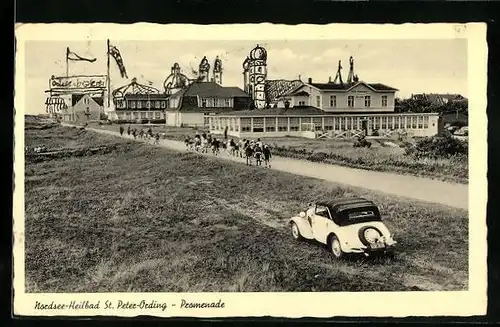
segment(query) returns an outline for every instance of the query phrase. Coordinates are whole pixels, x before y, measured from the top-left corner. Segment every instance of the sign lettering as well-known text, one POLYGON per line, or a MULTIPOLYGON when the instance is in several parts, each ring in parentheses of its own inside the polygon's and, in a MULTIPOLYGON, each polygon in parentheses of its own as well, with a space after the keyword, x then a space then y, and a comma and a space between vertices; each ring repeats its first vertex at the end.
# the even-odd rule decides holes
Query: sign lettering
POLYGON ((106 89, 106 76, 96 75, 98 76, 82 76, 62 77, 58 77, 52 76, 49 81, 49 89, 82 89, 91 88, 106 89))

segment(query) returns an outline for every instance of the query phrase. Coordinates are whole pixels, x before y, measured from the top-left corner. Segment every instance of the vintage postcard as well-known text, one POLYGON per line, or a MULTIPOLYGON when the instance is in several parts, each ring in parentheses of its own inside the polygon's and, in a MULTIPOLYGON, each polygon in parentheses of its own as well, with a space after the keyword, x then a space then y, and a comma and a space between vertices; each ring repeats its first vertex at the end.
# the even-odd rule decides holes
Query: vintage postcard
POLYGON ((486 207, 487 195, 486 160, 486 122, 487 49, 485 24, 301 25, 247 24, 243 25, 59 24, 20 24, 16 26, 15 109, 14 270, 14 314, 34 316, 280 317, 465 316, 486 314, 486 207))

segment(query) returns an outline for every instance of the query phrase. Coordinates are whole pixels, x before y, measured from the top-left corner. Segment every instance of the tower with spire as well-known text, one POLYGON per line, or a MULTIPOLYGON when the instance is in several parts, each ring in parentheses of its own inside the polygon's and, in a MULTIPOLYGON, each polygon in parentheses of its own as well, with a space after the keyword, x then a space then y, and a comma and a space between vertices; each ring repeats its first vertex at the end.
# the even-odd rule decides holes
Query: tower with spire
POLYGON ((221 85, 222 85, 222 63, 221 59, 217 56, 214 63, 213 72, 213 81, 218 84, 221 85))
POLYGON ((209 77, 210 65, 206 57, 207 56, 204 56, 200 63, 199 68, 198 82, 207 82, 209 81, 209 77))

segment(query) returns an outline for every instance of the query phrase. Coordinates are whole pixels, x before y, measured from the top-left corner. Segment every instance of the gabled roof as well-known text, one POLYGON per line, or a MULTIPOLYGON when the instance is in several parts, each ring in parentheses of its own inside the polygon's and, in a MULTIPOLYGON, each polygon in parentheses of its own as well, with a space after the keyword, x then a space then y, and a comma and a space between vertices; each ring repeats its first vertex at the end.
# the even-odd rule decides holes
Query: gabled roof
POLYGON ((274 101, 281 97, 290 93, 296 90, 305 84, 299 80, 287 80, 281 79, 279 80, 267 80, 265 84, 265 91, 267 99, 270 102, 274 101))
POLYGON ((73 106, 81 100, 86 94, 72 94, 72 98, 71 96, 72 102, 72 106, 73 106))
POLYGON ((243 97, 251 97, 238 87, 224 87, 214 82, 192 82, 183 92, 183 96, 190 96, 211 97, 209 98, 218 97, 222 98, 243 97))
POLYGON ((288 94, 290 96, 307 96, 311 95, 307 92, 303 90, 301 91, 295 91, 288 94))
POLYGON ((99 106, 103 106, 104 100, 104 98, 102 97, 92 97, 92 98, 99 106))
POLYGON ((309 85, 321 90, 332 90, 347 91, 352 89, 359 85, 364 85, 368 87, 377 92, 381 92, 398 91, 398 89, 379 83, 366 83, 361 81, 356 83, 345 83, 341 84, 333 83, 310 83, 309 85))

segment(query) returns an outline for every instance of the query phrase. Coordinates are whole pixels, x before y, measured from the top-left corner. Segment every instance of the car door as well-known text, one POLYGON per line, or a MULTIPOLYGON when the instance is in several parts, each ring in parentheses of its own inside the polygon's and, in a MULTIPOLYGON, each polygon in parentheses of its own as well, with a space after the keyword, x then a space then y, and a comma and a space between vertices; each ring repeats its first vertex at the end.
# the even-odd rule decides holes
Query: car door
POLYGON ((328 232, 328 227, 330 219, 330 216, 328 207, 320 205, 316 205, 315 208, 314 214, 312 218, 312 228, 315 239, 322 243, 326 243, 326 239, 328 232))

